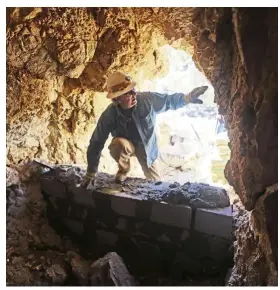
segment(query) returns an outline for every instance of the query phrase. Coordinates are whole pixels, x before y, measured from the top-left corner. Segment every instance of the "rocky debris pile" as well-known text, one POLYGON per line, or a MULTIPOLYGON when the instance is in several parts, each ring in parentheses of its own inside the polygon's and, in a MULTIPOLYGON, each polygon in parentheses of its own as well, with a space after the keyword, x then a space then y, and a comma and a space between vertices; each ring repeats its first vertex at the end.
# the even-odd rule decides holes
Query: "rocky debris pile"
POLYGON ((173 189, 162 195, 162 200, 169 203, 174 204, 185 204, 190 206, 193 208, 220 208, 225 207, 230 205, 229 197, 226 191, 222 188, 211 186, 207 184, 203 183, 190 183, 188 182, 181 186, 177 183, 172 184, 168 187, 173 189))
MULTIPOLYGON (((120 185, 116 184, 114 181, 114 176, 103 173, 98 173, 94 186, 94 189, 106 193, 113 193, 124 192, 128 194, 140 196, 144 200, 153 200, 162 201, 173 204, 181 204, 188 205, 194 208, 222 208, 230 205, 230 200, 227 191, 222 188, 203 183, 192 183, 188 182, 182 185, 178 183, 156 182, 147 181, 140 178, 127 178, 127 180, 120 185)), ((78 184, 80 183, 85 172, 84 170, 78 167, 56 167, 54 170, 56 171, 55 175, 60 181, 68 183, 78 184)))
MULTIPOLYGON (((45 215, 46 204, 42 195, 40 187, 38 182, 32 181, 25 183, 20 183, 20 173, 15 170, 7 169, 6 206, 7 211, 6 228, 6 282, 7 286, 52 286, 79 285, 83 286, 96 285, 103 285, 94 278, 99 275, 102 271, 98 269, 98 262, 91 270, 90 266, 95 260, 86 260, 81 256, 79 247, 70 237, 63 233, 60 235, 51 227, 45 215)), ((111 285, 127 285, 127 281, 123 282, 121 278, 121 273, 113 270, 109 272, 113 277, 116 276, 117 280, 112 279, 111 285)), ((118 264, 121 269, 122 258, 118 257, 118 264)), ((125 277, 129 277, 128 271, 126 270, 125 277)), ((28 178, 35 177, 31 173, 28 178)), ((124 264, 122 270, 127 268, 124 264)), ((43 172, 42 168, 38 170, 43 172)), ((116 257, 117 253, 112 256, 116 257)), ((107 260, 111 263, 111 259, 107 260)))
MULTIPOLYGON (((230 205, 230 201, 228 193, 224 188, 210 185, 205 183, 192 183, 188 182, 182 185, 177 182, 172 183, 164 182, 154 182, 139 178, 129 177, 120 185, 115 183, 113 175, 100 172, 97 175, 93 189, 108 193, 113 193, 124 192, 133 195, 141 195, 142 200, 151 200, 164 201, 173 204, 181 204, 188 205, 194 208, 222 208, 230 205)), ((77 166, 65 165, 52 165, 42 161, 34 160, 31 164, 31 169, 27 170, 29 176, 37 176, 47 171, 54 171, 56 178, 63 182, 70 184, 80 184, 83 177, 86 173, 84 169, 77 166)))
MULTIPOLYGON (((187 281, 165 278, 159 274, 152 282, 149 277, 144 278, 132 272, 134 279, 130 274, 122 258, 116 253, 109 253, 104 256, 104 250, 98 249, 92 255, 84 256, 81 245, 64 231, 58 232, 54 230, 46 217, 46 204, 36 177, 43 173, 47 174, 48 170, 55 172, 56 178, 75 184, 79 183, 84 173, 82 168, 70 166, 53 166, 32 161, 27 178, 7 179, 6 199, 7 211, 7 278, 6 283, 10 286, 50 286, 79 285, 83 286, 94 285, 145 285, 151 283, 155 285, 201 285, 195 278, 187 281), (29 180, 21 184, 20 180, 29 180)), ((181 188, 180 184, 175 183, 149 182, 139 178, 130 178, 122 185, 114 185, 114 177, 103 173, 99 173, 95 187, 100 190, 112 190, 141 195, 145 198, 171 199, 172 193, 176 196, 181 196, 174 192, 181 188)), ((187 185, 190 195, 194 194, 199 191, 196 186, 187 185)), ((218 285, 208 277, 204 280, 207 285, 218 285)), ((23 176, 19 173, 14 172, 13 176, 23 176)))
POLYGON ((90 274, 91 285, 117 286, 136 286, 136 282, 133 277, 129 274, 128 270, 123 261, 121 257, 115 252, 110 252, 103 257, 94 262, 91 266, 90 274))
POLYGON ((6 185, 7 187, 10 186, 14 184, 18 184, 20 182, 19 175, 18 171, 10 167, 6 167, 6 185))

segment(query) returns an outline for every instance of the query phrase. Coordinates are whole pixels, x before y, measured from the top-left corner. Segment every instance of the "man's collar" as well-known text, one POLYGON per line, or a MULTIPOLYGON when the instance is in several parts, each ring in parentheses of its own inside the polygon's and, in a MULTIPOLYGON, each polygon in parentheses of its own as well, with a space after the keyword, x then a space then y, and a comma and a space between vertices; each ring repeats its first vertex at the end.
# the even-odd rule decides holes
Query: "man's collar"
MULTIPOLYGON (((124 115, 122 113, 122 109, 121 109, 119 104, 118 106, 117 104, 116 109, 118 116, 120 115, 124 115)), ((132 112, 136 109, 137 105, 137 103, 133 108, 132 112)))

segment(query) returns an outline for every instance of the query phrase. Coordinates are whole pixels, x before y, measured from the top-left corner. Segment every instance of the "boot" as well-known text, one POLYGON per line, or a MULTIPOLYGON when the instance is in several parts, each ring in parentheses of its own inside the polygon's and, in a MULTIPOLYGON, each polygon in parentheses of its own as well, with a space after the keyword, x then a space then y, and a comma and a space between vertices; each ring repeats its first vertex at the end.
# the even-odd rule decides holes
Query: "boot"
POLYGON ((123 182, 127 177, 127 173, 124 172, 120 170, 119 169, 115 177, 115 182, 119 184, 123 182))

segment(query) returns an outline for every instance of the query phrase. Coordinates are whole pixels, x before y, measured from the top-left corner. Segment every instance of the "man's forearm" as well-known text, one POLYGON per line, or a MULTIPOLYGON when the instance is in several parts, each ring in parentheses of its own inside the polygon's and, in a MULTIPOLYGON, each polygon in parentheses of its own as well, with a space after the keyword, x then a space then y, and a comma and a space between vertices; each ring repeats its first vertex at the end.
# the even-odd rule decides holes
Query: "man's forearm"
POLYGON ((96 142, 90 142, 87 152, 87 161, 88 163, 87 172, 94 173, 98 172, 98 168, 100 160, 101 152, 104 146, 103 144, 96 142))
POLYGON ((150 94, 150 98, 152 102, 154 110, 157 112, 155 113, 161 113, 170 110, 176 110, 180 108, 181 108, 187 104, 184 94, 180 93, 175 93, 170 95, 153 92, 149 92, 150 94))
POLYGON ((110 109, 110 105, 101 115, 97 123, 97 125, 92 135, 87 151, 87 157, 88 165, 87 169, 88 173, 95 173, 97 172, 101 154, 101 152, 103 149, 106 141, 112 129, 112 117, 110 109))

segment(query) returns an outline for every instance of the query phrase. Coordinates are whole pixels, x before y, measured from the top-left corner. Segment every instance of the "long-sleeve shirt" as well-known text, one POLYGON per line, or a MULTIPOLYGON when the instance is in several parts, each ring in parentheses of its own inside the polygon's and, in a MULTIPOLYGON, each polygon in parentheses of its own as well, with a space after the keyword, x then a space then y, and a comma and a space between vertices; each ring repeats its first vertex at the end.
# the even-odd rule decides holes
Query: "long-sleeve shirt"
MULTIPOLYGON (((170 110, 176 110, 183 107, 189 102, 187 97, 182 93, 177 93, 169 95, 167 94, 162 94, 154 92, 138 92, 136 97, 137 99, 137 104, 132 112, 132 118, 135 123, 147 156, 147 166, 150 167, 157 158, 159 154, 157 140, 155 130, 156 114, 170 110)), ((117 106, 110 104, 101 115, 97 123, 97 125, 91 137, 87 152, 88 172, 97 172, 102 149, 110 133, 111 133, 113 137, 121 137, 128 138, 128 132, 126 124, 126 118, 122 115, 121 111, 117 106)))
POLYGON ((142 144, 142 140, 135 122, 132 116, 133 112, 135 109, 135 107, 128 109, 123 109, 119 107, 118 108, 120 111, 122 116, 125 118, 126 122, 126 136, 122 136, 132 142, 132 144, 136 146, 142 144))

